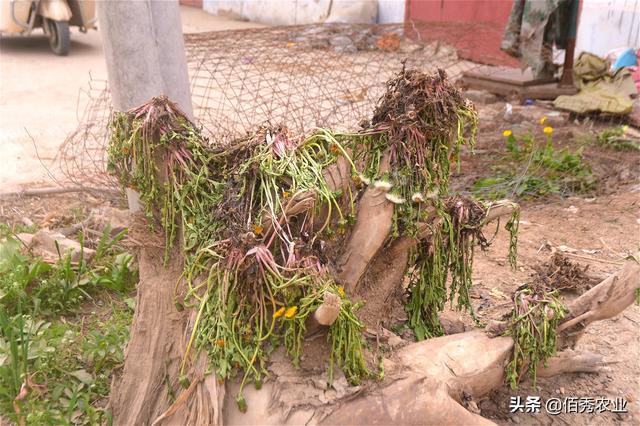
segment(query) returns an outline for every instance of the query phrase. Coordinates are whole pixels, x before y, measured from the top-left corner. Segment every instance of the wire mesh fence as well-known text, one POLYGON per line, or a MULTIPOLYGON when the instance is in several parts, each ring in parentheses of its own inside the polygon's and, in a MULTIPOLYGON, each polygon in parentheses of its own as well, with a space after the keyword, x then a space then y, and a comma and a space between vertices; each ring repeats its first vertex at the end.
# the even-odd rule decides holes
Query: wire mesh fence
MULTIPOLYGON (((195 117, 212 144, 227 144, 265 124, 286 126, 292 134, 307 134, 318 126, 343 131, 357 130, 361 121, 371 117, 375 104, 384 91, 386 81, 399 71, 405 62, 408 68, 419 68, 427 71, 442 67, 453 80, 478 65, 459 58, 454 48, 437 41, 422 42, 416 27, 405 28, 401 25, 368 25, 335 24, 327 25, 294 26, 191 34, 184 36, 195 117)), ((79 185, 115 187, 115 181, 106 171, 106 148, 108 133, 108 121, 112 110, 107 82, 93 80, 90 85, 80 127, 69 136, 59 151, 58 159, 62 173, 67 179, 79 185)))

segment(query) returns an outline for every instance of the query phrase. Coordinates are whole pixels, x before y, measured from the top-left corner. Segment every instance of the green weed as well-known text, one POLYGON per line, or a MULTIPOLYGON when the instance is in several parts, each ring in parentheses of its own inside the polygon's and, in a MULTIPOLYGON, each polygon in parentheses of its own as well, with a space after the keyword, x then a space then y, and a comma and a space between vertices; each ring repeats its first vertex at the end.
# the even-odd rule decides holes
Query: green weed
POLYGON ((0 411, 5 412, 10 420, 17 421, 23 420, 27 424, 104 424, 109 416, 106 406, 113 369, 123 362, 123 351, 129 336, 129 327, 133 311, 124 304, 120 303, 108 307, 114 313, 105 320, 94 320, 96 313, 84 317, 85 326, 93 331, 83 334, 82 320, 45 322, 41 320, 33 321, 30 316, 18 315, 8 319, 0 313, 0 326, 2 333, 0 344, 17 347, 17 351, 10 351, 4 358, 0 357, 0 411), (27 391, 26 397, 17 403, 19 413, 15 411, 13 404, 15 397, 25 383, 27 391))
POLYGON ((10 314, 15 314, 17 305, 29 311, 38 303, 42 314, 53 316, 57 314, 69 313, 83 301, 89 299, 98 292, 107 289, 124 295, 132 289, 137 279, 137 274, 131 267, 133 257, 127 253, 119 253, 114 247, 121 235, 109 240, 101 240, 91 263, 82 260, 77 264, 73 263, 70 256, 61 256, 56 263, 50 264, 39 258, 22 252, 20 242, 9 236, 0 242, 0 305, 10 314))
POLYGON ((628 126, 618 126, 603 130, 597 133, 595 139, 596 143, 601 146, 618 151, 640 151, 640 140, 639 140, 628 135, 628 126))
POLYGON ((13 236, 16 229, 0 223, 0 411, 9 421, 26 424, 104 424, 110 422, 110 414, 106 408, 113 368, 123 363, 123 350, 128 339, 133 310, 132 299, 127 297, 137 281, 137 272, 133 268, 133 257, 117 246, 124 234, 111 238, 108 228, 96 246, 96 253, 91 262, 74 263, 69 256, 60 256, 56 262, 51 264, 25 250, 13 236), (88 307, 96 310, 86 313, 88 307), (106 307, 103 300, 110 300, 106 307))
POLYGON ((528 371, 532 380, 533 389, 535 389, 538 364, 542 362, 545 366, 548 359, 556 354, 556 341, 557 337, 556 330, 559 323, 565 315, 567 309, 559 299, 557 293, 526 287, 516 292, 514 296, 514 308, 511 315, 510 327, 505 334, 511 336, 514 340, 514 349, 512 358, 505 369, 506 380, 515 390, 527 371, 528 371))
POLYGON ((473 193, 481 198, 494 200, 508 197, 535 198, 554 194, 564 196, 576 193, 583 193, 593 189, 595 182, 590 166, 583 161, 581 148, 574 151, 566 148, 560 149, 555 148, 550 133, 547 137, 546 143, 542 145, 530 134, 525 135, 518 138, 510 133, 506 133, 506 154, 503 159, 503 164, 494 168, 496 175, 482 178, 475 181, 472 187, 473 193))

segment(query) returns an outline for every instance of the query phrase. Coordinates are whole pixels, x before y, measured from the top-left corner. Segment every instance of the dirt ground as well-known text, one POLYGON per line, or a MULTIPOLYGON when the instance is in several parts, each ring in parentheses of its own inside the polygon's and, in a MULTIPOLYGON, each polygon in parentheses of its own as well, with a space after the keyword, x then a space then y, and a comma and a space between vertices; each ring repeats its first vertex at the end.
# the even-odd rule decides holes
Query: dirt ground
MULTIPOLYGON (((504 259, 508 249, 508 234, 503 231, 498 233, 494 242, 486 252, 476 251, 473 279, 474 306, 482 321, 499 318, 510 310, 510 298, 516 288, 532 279, 535 265, 548 264, 553 252, 559 252, 576 265, 587 268, 586 274, 596 283, 620 268, 623 259, 640 248, 640 154, 620 152, 583 144, 584 136, 611 123, 579 124, 569 121, 554 126, 554 143, 556 147, 583 148, 583 158, 589 162, 598 181, 597 186, 587 194, 567 198, 549 197, 543 200, 521 201, 522 212, 520 220, 518 247, 518 268, 513 272, 504 259)), ((564 424, 571 425, 594 424, 640 424, 640 306, 634 305, 616 318, 591 324, 575 349, 602 355, 610 364, 599 374, 582 373, 538 380, 536 389, 532 389, 531 383, 525 383, 515 392, 506 385, 478 402, 482 415, 502 424, 564 424), (544 412, 544 404, 541 413, 510 413, 509 406, 510 397, 520 395, 525 400, 527 396, 540 396, 543 403, 550 398, 621 397, 628 401, 628 414, 567 414, 551 415, 544 412)), ((514 116, 504 120, 505 103, 499 103, 480 107, 480 134, 476 155, 463 155, 460 175, 453 176, 452 185, 462 191, 477 177, 489 174, 487 170, 504 151, 503 129, 512 129, 516 132, 540 131, 539 119, 550 112, 545 106, 514 106, 514 116)), ((474 325, 468 318, 458 315, 468 329, 474 325)), ((495 228, 489 225, 485 235, 492 235, 495 228)), ((569 301, 578 294, 562 294, 569 301)))
MULTIPOLYGON (((534 265, 548 261, 551 256, 548 244, 578 249, 577 253, 566 255, 569 259, 579 265, 589 265, 588 273, 599 280, 620 268, 619 264, 624 254, 638 249, 639 229, 640 185, 626 185, 616 193, 592 199, 574 198, 545 204, 530 203, 524 204, 520 225, 518 271, 511 271, 504 258, 508 245, 507 233, 500 233, 487 252, 477 254, 474 267, 474 305, 483 320, 496 319, 509 310, 510 296, 516 288, 529 279, 534 265)), ((576 349, 600 354, 609 362, 617 362, 598 375, 583 373, 538 380, 537 389, 531 389, 531 383, 524 383, 515 393, 505 386, 477 403, 483 415, 503 424, 515 423, 530 424, 638 424, 640 420, 640 382, 640 339, 640 306, 634 305, 616 318, 595 323, 589 327, 576 349), (588 417, 584 414, 563 414, 552 416, 545 413, 535 414, 509 414, 509 399, 511 395, 538 396, 545 402, 548 398, 585 397, 624 397, 628 402, 629 414, 623 415, 604 413, 588 417)))

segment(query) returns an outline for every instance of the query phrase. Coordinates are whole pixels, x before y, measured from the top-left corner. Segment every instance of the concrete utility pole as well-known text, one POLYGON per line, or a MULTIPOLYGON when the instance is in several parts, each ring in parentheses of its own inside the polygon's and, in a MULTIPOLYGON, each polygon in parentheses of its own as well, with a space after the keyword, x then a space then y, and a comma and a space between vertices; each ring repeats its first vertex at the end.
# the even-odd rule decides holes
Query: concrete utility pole
POLYGON ((124 111, 142 104, 154 96, 165 94, 174 102, 192 119, 193 113, 178 1, 154 0, 139 0, 135 1, 97 1, 97 7, 100 30, 102 37, 108 73, 108 79, 114 106, 118 111, 124 111))
MULTIPOLYGON (((99 27, 102 35, 108 73, 108 79, 114 107, 119 111, 125 111, 144 103, 154 96, 165 95, 178 105, 189 118, 193 119, 193 114, 178 0, 103 0, 98 2, 99 27)), ((179 276, 170 268, 165 268, 159 264, 157 249, 143 246, 139 253, 140 278, 136 310, 122 376, 112 385, 111 402, 114 424, 125 425, 149 424, 160 416, 172 403, 168 394, 167 379, 177 381, 180 357, 175 342, 180 339, 175 333, 182 330, 179 316, 173 303, 174 286, 179 276)), ((127 189, 130 211, 140 209, 139 195, 132 189, 127 189)), ((177 424, 188 424, 177 420, 177 424)))
MULTIPOLYGON (((167 95, 172 101, 177 103, 184 113, 193 121, 193 113, 178 1, 154 0, 122 1, 115 0, 97 1, 99 25, 103 43, 108 75, 108 81, 115 110, 125 111, 144 103, 154 96, 167 95)), ((135 212, 141 209, 138 193, 131 189, 126 189, 130 211, 135 212)))

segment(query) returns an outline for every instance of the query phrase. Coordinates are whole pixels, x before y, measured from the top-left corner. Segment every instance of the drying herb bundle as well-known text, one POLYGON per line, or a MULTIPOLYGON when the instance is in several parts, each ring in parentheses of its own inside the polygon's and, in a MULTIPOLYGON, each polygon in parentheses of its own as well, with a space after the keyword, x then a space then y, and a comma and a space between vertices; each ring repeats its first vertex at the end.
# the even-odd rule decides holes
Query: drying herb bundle
POLYGON ((506 334, 511 336, 514 340, 513 358, 506 367, 505 375, 512 388, 515 389, 528 369, 533 382, 532 385, 535 389, 537 367, 540 362, 546 363, 548 359, 556 354, 557 326, 564 317, 567 311, 563 303, 559 300, 557 290, 550 291, 540 286, 525 286, 514 293, 514 308, 510 322, 510 326, 506 334))
MULTIPOLYGON (((207 350, 216 373, 225 379, 243 370, 245 379, 259 383, 266 373, 266 360, 269 352, 283 341, 295 363, 299 360, 306 318, 320 305, 326 291, 343 297, 340 314, 328 333, 334 349, 332 355, 353 383, 368 375, 362 354, 361 325, 353 313, 354 306, 347 300, 343 290, 332 279, 317 258, 318 237, 329 223, 325 217, 317 227, 315 212, 322 207, 343 217, 336 200, 338 195, 329 189, 322 175, 323 168, 334 162, 342 149, 329 133, 320 133, 302 142, 290 139, 284 130, 263 130, 228 149, 210 149, 190 121, 166 98, 154 98, 151 102, 127 113, 117 114, 111 124, 110 165, 124 184, 139 190, 148 217, 161 226, 166 235, 167 257, 177 236, 181 234, 181 246, 185 263, 183 275, 187 288, 183 301, 176 302, 197 309, 196 321, 182 365, 183 372, 193 345, 207 350), (167 166, 158 170, 157 163, 167 166)), ((237 401, 243 406, 242 394, 237 401)))
MULTIPOLYGON (((437 316, 447 301, 457 300, 457 307, 468 308, 474 243, 487 243, 480 231, 487 214, 486 206, 465 198, 447 196, 451 162, 457 161, 461 144, 474 145, 476 112, 441 71, 431 74, 404 70, 388 84, 387 94, 381 98, 371 124, 356 134, 335 134, 322 128, 306 138, 292 138, 284 128, 263 128, 227 147, 210 146, 193 124, 167 98, 156 98, 136 109, 114 116, 111 127, 110 166, 124 185, 139 190, 150 223, 160 225, 166 236, 165 262, 180 251, 184 261, 183 286, 179 286, 177 306, 197 311, 181 369, 184 376, 193 349, 207 350, 211 366, 221 379, 243 373, 242 386, 249 381, 259 386, 266 374, 269 355, 278 345, 284 345, 294 364, 299 364, 307 319, 323 302, 327 292, 339 296, 341 303, 337 320, 329 327, 328 339, 332 347, 330 369, 336 363, 353 384, 371 376, 364 359, 363 325, 355 315, 358 304, 352 303, 340 283, 335 281, 336 259, 355 222, 358 200, 370 188, 384 193, 383 202, 393 203, 393 226, 387 242, 400 238, 429 239, 415 248, 407 266, 411 277, 409 304, 410 324, 419 339, 442 333, 437 316), (347 181, 336 184, 329 170, 346 163, 347 181), (450 291, 445 290, 451 276, 450 291)), ((246 408, 241 388, 236 400, 241 409, 246 408)), ((510 230, 514 239, 518 217, 513 217, 510 230)))
MULTIPOLYGON (((486 206, 469 198, 448 197, 451 164, 457 162, 462 144, 474 147, 477 124, 477 114, 473 106, 447 78, 443 69, 429 75, 417 70, 403 69, 396 78, 388 81, 386 94, 380 99, 369 128, 357 138, 351 137, 355 161, 362 161, 364 179, 387 191, 387 199, 395 204, 391 237, 423 238, 427 227, 430 234, 429 242, 422 241, 412 255, 409 264, 409 302, 406 306, 410 326, 419 340, 443 334, 438 316, 447 301, 457 300, 456 308, 472 310, 468 292, 470 287, 474 244, 479 241, 484 248, 488 244, 481 231, 487 212, 486 206), (389 156, 389 170, 381 170, 381 161, 385 154, 389 156), (451 278, 450 290, 447 295, 447 282, 451 278)), ((518 213, 516 209, 507 226, 511 239, 509 261, 515 267, 518 213)))

